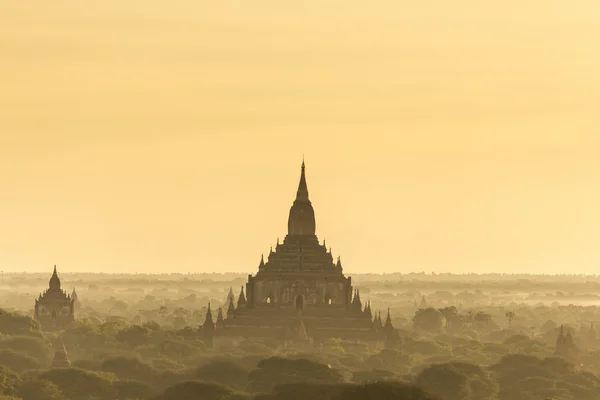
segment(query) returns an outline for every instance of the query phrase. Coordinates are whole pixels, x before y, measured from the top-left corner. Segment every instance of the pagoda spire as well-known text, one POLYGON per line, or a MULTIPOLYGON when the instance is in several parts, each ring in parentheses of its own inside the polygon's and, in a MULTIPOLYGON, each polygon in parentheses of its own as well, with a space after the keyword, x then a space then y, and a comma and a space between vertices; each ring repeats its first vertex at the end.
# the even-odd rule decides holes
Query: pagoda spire
POLYGON ((52 290, 60 290, 61 288, 61 283, 57 273, 57 268, 55 264, 54 266, 54 270, 49 282, 49 289, 52 290))
POLYGON ((310 201, 307 187, 305 171, 305 164, 303 160, 301 168, 301 174, 295 201, 294 202, 290 210, 288 221, 288 235, 293 236, 315 235, 316 224, 314 210, 310 201))
POLYGON ((234 303, 234 299, 232 297, 229 301, 229 303, 227 313, 227 318, 232 318, 235 311, 234 303))
POLYGON ((245 306, 247 302, 246 303, 246 298, 244 292, 244 288, 245 287, 241 286, 241 290, 240 294, 238 298, 237 304, 237 308, 240 308, 240 306, 245 306))
POLYGON ((212 315, 211 306, 210 302, 209 301, 206 314, 205 321, 203 326, 205 326, 212 325, 214 328, 214 324, 212 315))
POLYGON ((309 200, 305 172, 305 167, 304 158, 302 163, 301 170, 301 175, 297 192, 297 195, 296 200, 307 201, 309 200))
POLYGON ((385 331, 389 334, 393 333, 394 331, 394 330, 391 319, 390 311, 389 307, 388 309, 385 323, 383 327, 385 331))
POLYGON ((216 328, 220 328, 224 327, 224 319, 222 309, 220 306, 218 309, 218 311, 216 324, 215 326, 216 328))

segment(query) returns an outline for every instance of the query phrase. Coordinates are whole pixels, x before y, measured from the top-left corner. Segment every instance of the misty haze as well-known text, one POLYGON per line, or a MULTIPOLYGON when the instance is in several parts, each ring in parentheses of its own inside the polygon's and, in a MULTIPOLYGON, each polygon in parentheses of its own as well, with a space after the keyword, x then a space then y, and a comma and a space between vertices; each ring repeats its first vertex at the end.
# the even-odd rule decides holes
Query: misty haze
POLYGON ((105 0, 101 2, 3 0, 0 4, 0 264, 0 400, 600 400, 600 254, 598 243, 600 220, 600 79, 600 3, 591 1, 415 2, 401 0, 300 2, 265 0, 243 2, 105 0))

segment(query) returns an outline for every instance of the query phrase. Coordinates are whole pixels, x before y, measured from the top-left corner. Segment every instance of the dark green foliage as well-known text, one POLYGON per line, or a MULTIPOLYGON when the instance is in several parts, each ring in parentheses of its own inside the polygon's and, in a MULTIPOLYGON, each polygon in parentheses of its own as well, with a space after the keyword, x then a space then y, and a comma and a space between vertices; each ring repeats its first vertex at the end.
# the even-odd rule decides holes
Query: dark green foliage
POLYGON ((391 380, 394 376, 394 373, 386 370, 376 369, 365 371, 357 371, 352 374, 352 381, 356 383, 374 382, 375 381, 391 380))
POLYGON ((293 383, 309 383, 332 384, 341 383, 343 379, 341 374, 329 366, 312 361, 300 359, 296 360, 273 357, 259 362, 256 369, 250 372, 249 377, 249 384, 248 388, 250 392, 261 393, 270 392, 274 386, 293 383))
POLYGON ((482 400, 495 399, 498 391, 497 384, 478 366, 466 363, 448 363, 446 364, 438 364, 432 365, 426 368, 417 376, 415 381, 417 385, 432 395, 450 400, 482 400))
POLYGON ((102 371, 114 373, 119 379, 128 379, 153 382, 156 379, 157 371, 149 365, 136 358, 130 358, 121 356, 119 357, 112 357, 105 360, 100 364, 99 369, 102 371))
POLYGON ((273 391, 272 396, 272 400, 304 400, 308 399, 313 400, 329 400, 339 396, 345 390, 343 385, 300 383, 292 383, 276 386, 273 391))
POLYGON ((28 370, 41 368, 41 363, 36 359, 27 355, 17 352, 13 350, 0 350, 0 365, 4 366, 18 373, 28 370))
POLYGON ((426 308, 424 309, 419 309, 415 314, 413 318, 413 322, 415 329, 424 331, 429 332, 441 332, 444 328, 443 316, 440 311, 433 308, 426 308))
POLYGON ((35 379, 33 380, 28 380, 23 382, 20 386, 17 393, 24 400, 64 400, 66 399, 60 387, 48 380, 42 379, 35 379))
POLYGON ((8 395, 12 395, 16 393, 18 385, 20 384, 20 379, 18 375, 14 372, 4 367, 0 366, 0 394, 8 395))
POLYGON ((125 400, 146 399, 155 394, 149 385, 143 382, 138 381, 134 380, 122 380, 113 382, 113 385, 117 391, 119 400, 125 400))
POLYGON ((154 398, 153 400, 224 400, 228 395, 232 394, 232 390, 224 386, 214 383, 191 381, 179 383, 166 389, 163 394, 154 398))
POLYGON ((576 372, 573 366, 564 360, 553 357, 541 359, 535 357, 518 355, 505 356, 498 364, 491 367, 501 389, 499 395, 499 400, 512 400, 518 396, 535 399, 543 393, 547 397, 558 399, 594 400, 600 397, 600 380, 588 373, 576 372))
POLYGON ((245 389, 248 381, 249 369, 246 368, 237 363, 223 360, 214 360, 198 368, 196 377, 200 380, 219 383, 230 387, 234 389, 241 390, 245 389))
POLYGON ((438 400, 427 394, 421 389, 407 384, 396 382, 378 382, 376 383, 369 383, 361 385, 349 385, 345 386, 341 394, 332 400, 409 400, 438 400))
POLYGON ((67 369, 55 369, 45 372, 40 375, 40 379, 46 379, 52 382, 60 388, 67 398, 81 400, 113 400, 117 394, 117 389, 115 389, 111 382, 103 377, 95 373, 74 368, 67 369))
POLYGON ((133 347, 142 345, 147 343, 151 332, 149 328, 137 325, 134 325, 119 331, 114 337, 119 341, 127 344, 133 347))
POLYGON ((25 316, 17 313, 13 313, 0 309, 0 333, 11 335, 28 335, 38 333, 40 328, 39 322, 28 316, 25 316))
POLYGON ((393 371, 397 371, 397 373, 404 373, 408 372, 408 365, 412 364, 413 360, 412 357, 400 352, 401 351, 390 349, 385 349, 367 358, 366 363, 370 368, 376 369, 393 371))
POLYGON ((26 355, 37 360, 41 365, 49 364, 52 359, 53 353, 51 345, 49 343, 38 337, 17 335, 19 336, 10 336, 0 339, 0 348, 7 349, 26 355))

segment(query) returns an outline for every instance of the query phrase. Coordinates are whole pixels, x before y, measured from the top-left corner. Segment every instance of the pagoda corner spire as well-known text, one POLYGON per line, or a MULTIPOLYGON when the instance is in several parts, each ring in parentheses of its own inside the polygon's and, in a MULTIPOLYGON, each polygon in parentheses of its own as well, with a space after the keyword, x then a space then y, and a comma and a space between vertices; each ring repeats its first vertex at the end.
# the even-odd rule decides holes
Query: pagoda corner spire
POLYGON ((243 286, 241 286, 241 289, 240 294, 238 298, 237 305, 238 308, 240 308, 240 306, 245 306, 247 302, 246 299, 243 286))
POLYGON ((209 301, 206 314, 205 321, 203 325, 203 326, 206 330, 207 328, 209 329, 212 327, 214 327, 214 324, 212 315, 211 306, 210 302, 209 301))

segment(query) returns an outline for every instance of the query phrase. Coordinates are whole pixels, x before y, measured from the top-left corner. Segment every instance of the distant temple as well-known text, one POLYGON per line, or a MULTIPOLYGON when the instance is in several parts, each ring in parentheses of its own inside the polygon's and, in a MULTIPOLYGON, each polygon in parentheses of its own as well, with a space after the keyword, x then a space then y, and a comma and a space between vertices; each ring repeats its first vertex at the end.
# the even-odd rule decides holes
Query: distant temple
POLYGON ((52 364, 52 368, 69 368, 71 363, 67 356, 67 352, 61 337, 54 339, 54 349, 55 353, 54 358, 52 364))
MULTIPOLYGON (((213 330, 205 323, 202 328, 205 334, 214 335, 214 342, 233 342, 247 338, 270 338, 285 341, 314 342, 330 338, 377 343, 382 343, 395 334, 389 314, 383 326, 380 314, 373 315, 369 303, 361 301, 359 291, 353 289, 351 278, 344 276, 340 258, 334 259, 330 249, 320 243, 316 235, 315 213, 309 198, 305 173, 305 165, 303 161, 296 198, 289 213, 287 237, 270 251, 266 261, 262 255, 256 275, 249 275, 247 284, 241 288, 236 305, 231 292, 227 299, 225 319, 213 330)), ((207 314, 207 322, 213 323, 209 310, 207 314)))
POLYGON ((74 321, 74 312, 75 300, 69 295, 61 289, 61 283, 57 273, 56 266, 54 266, 54 271, 49 282, 49 288, 35 300, 34 315, 35 319, 39 321, 43 330, 50 331, 59 330, 74 321))
POLYGON ((576 360, 579 353, 579 350, 570 332, 568 332, 565 336, 563 324, 560 328, 556 343, 555 351, 555 355, 562 357, 569 360, 576 360))

